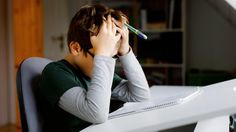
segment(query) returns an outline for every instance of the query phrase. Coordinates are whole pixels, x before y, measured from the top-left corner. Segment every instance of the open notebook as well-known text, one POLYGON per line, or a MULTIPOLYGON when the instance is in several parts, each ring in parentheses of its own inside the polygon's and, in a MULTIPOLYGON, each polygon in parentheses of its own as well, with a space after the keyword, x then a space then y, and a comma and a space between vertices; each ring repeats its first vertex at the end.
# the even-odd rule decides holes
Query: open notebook
POLYGON ((190 88, 186 90, 183 92, 177 93, 173 95, 169 96, 164 97, 166 98, 162 98, 152 97, 152 99, 150 101, 146 102, 129 102, 124 104, 124 106, 117 110, 109 114, 109 119, 110 119, 127 115, 131 114, 138 113, 155 109, 159 109, 165 107, 167 107, 179 104, 184 103, 200 94, 201 91, 199 87, 193 87, 195 88, 190 88))

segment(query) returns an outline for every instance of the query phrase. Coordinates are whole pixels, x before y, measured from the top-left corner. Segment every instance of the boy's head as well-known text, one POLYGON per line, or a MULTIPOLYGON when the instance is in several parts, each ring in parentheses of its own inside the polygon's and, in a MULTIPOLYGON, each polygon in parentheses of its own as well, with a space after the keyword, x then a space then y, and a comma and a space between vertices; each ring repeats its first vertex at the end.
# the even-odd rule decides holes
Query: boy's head
POLYGON ((82 52, 86 55, 89 49, 93 47, 92 46, 90 39, 90 36, 93 35, 97 35, 104 18, 103 17, 107 18, 108 14, 109 14, 115 19, 119 21, 122 21, 122 18, 128 18, 120 11, 114 10, 107 7, 103 5, 97 4, 96 5, 90 6, 87 5, 81 8, 75 15, 72 19, 70 24, 67 36, 67 41, 68 45, 72 42, 78 42, 81 48, 82 52))

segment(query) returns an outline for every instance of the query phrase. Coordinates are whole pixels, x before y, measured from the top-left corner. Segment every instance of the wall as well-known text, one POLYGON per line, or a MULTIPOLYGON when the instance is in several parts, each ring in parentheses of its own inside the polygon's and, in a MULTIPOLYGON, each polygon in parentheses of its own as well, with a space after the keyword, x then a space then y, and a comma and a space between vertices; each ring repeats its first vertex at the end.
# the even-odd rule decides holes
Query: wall
POLYGON ((6 4, 6 0, 0 0, 0 38, 0 126, 4 125, 4 124, 8 123, 9 119, 9 104, 8 96, 9 98, 8 80, 8 62, 7 58, 8 60, 7 54, 8 56, 7 47, 7 26, 7 17, 6 4))
POLYGON ((54 60, 58 60, 63 58, 68 51, 66 39, 67 32, 70 20, 71 20, 74 15, 79 9, 82 5, 83 5, 89 2, 85 0, 44 0, 44 53, 45 57, 54 60), (60 41, 61 40, 57 40, 57 38, 62 36, 64 40, 60 41))
POLYGON ((187 0, 187 58, 187 67, 190 68, 208 69, 223 70, 232 70, 236 68, 236 62, 234 58, 235 54, 236 44, 236 28, 231 24, 219 13, 205 0, 187 0))
POLYGON ((11 113, 9 115, 9 123, 16 123, 16 103, 17 105, 16 98, 16 79, 15 62, 14 57, 15 57, 14 53, 13 38, 12 40, 13 36, 12 15, 13 14, 12 7, 12 0, 6 0, 7 2, 7 37, 7 43, 4 45, 7 45, 8 57, 8 84, 9 94, 8 101, 9 111, 7 112, 11 113))
POLYGON ((68 9, 67 0, 44 0, 43 8, 44 14, 43 12, 44 22, 44 55, 45 57, 53 60, 57 60, 62 58, 67 52, 67 48, 66 41, 65 39, 66 35, 67 28, 69 24, 69 16, 68 9), (64 40, 62 41, 61 41, 57 39, 59 37, 63 37, 64 40))
POLYGON ((68 0, 70 1, 67 0, 68 6, 69 16, 70 20, 80 8, 80 7, 89 3, 91 3, 90 0, 68 0))
POLYGON ((236 5, 234 4, 236 1, 230 0, 207 0, 222 16, 235 26, 236 26, 236 13, 235 8, 236 10, 236 5))

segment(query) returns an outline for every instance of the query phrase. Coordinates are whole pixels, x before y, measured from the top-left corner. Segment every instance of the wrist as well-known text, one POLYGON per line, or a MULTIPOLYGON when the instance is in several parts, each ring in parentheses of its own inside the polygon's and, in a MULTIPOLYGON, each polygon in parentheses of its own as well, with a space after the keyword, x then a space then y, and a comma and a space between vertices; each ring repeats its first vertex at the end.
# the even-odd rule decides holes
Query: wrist
POLYGON ((128 47, 122 49, 122 50, 119 51, 118 55, 122 56, 128 54, 130 50, 130 46, 126 46, 128 47))
POLYGON ((112 57, 114 53, 110 52, 110 50, 106 49, 98 49, 94 51, 94 52, 95 55, 99 55, 103 56, 112 57))
POLYGON ((96 55, 106 56, 110 57, 112 55, 108 53, 103 51, 99 51, 94 53, 96 55))
POLYGON ((129 53, 131 48, 129 45, 128 47, 123 50, 120 50, 118 54, 120 56, 121 56, 125 55, 129 53))

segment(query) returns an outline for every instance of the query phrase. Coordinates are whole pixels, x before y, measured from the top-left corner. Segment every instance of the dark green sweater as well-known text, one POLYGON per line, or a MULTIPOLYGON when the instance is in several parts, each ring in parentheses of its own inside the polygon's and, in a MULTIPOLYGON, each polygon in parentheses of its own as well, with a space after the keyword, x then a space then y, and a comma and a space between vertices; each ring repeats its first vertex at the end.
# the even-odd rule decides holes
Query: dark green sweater
MULTIPOLYGON (((91 124, 61 109, 58 105, 58 101, 59 101, 61 96, 68 90, 74 87, 78 86, 87 90, 90 84, 90 78, 84 75, 81 71, 77 70, 65 60, 59 60, 61 61, 53 62, 51 63, 46 66, 42 73, 42 75, 40 83, 40 87, 38 92, 40 103, 40 108, 41 106, 43 110, 44 124, 44 130, 45 132, 50 131, 50 132, 54 131, 67 132, 78 132, 78 131, 83 129, 91 124)), ((113 89, 119 84, 122 79, 117 75, 115 73, 113 80, 112 89, 113 89)))

